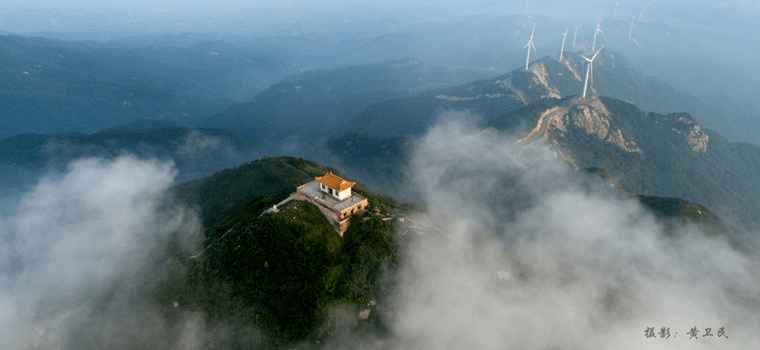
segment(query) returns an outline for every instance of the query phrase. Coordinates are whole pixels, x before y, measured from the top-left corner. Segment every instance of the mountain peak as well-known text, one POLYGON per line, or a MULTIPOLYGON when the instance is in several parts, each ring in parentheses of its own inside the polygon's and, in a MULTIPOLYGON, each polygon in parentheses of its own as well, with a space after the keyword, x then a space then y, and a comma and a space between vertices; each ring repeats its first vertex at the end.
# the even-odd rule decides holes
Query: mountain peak
MULTIPOLYGON (((400 136, 407 134, 421 134, 438 119, 443 110, 467 110, 488 120, 517 109, 548 99, 562 99, 581 94, 583 90, 588 64, 580 55, 582 51, 568 52, 562 62, 553 57, 546 56, 531 63, 528 70, 518 69, 494 78, 479 80, 456 86, 435 90, 412 96, 405 96, 373 103, 338 128, 339 133, 359 132, 381 137, 400 136)), ((631 103, 645 110, 657 112, 690 111, 691 100, 677 93, 674 89, 655 79, 644 77, 635 71, 623 56, 611 51, 602 51, 594 62, 594 72, 589 77, 587 96, 607 96, 631 103)), ((700 108, 700 112, 708 111, 708 107, 700 108)))
POLYGON ((529 128, 521 138, 520 143, 545 142, 549 144, 566 144, 570 142, 602 142, 627 153, 646 154, 639 145, 643 142, 649 143, 667 139, 677 141, 683 149, 696 153, 707 153, 710 135, 694 118, 685 113, 673 113, 665 115, 643 112, 632 104, 606 97, 591 97, 583 98, 575 96, 569 98, 541 104, 537 107, 532 106, 496 119, 490 122, 489 126, 504 130, 518 125, 515 119, 528 121, 529 128))
POLYGON ((519 142, 523 143, 546 142, 553 144, 565 143, 572 138, 577 138, 580 133, 583 139, 594 138, 598 141, 605 142, 616 146, 628 153, 643 153, 641 149, 620 123, 618 123, 602 101, 596 97, 582 98, 578 96, 564 100, 558 104, 549 106, 538 115, 535 125, 519 142))
POLYGON ((105 129, 98 132, 98 134, 109 134, 124 133, 146 131, 150 131, 169 128, 187 128, 179 124, 167 121, 148 119, 142 119, 134 120, 126 124, 105 129))

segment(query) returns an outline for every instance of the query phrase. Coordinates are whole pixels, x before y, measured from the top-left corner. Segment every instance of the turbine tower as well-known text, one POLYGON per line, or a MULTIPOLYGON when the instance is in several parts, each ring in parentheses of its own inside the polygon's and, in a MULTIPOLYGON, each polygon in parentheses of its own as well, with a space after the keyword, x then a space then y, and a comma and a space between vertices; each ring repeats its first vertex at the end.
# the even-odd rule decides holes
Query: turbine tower
POLYGON ((597 50, 591 58, 586 57, 585 55, 581 55, 581 57, 585 59, 588 63, 587 69, 584 86, 582 97, 582 98, 586 98, 588 86, 589 78, 590 75, 593 74, 593 62, 596 58, 602 49, 606 44, 605 42, 598 50, 597 50))
POLYGON ((568 27, 562 36, 562 43, 560 55, 559 61, 561 62, 563 60, 563 56, 565 44, 569 29, 569 27, 568 27))
POLYGON ((576 40, 579 29, 581 26, 580 24, 576 24, 575 26, 575 30, 574 34, 573 41, 572 45, 574 50, 576 49, 576 40))
POLYGON ((527 71, 529 67, 530 55, 531 50, 532 48, 535 53, 536 50, 533 42, 533 38, 535 30, 535 25, 534 23, 532 32, 529 40, 523 48, 527 48, 527 55, 525 68, 527 71))
POLYGON ((603 32, 600 27, 601 25, 601 19, 599 19, 597 23, 593 37, 592 47, 592 51, 594 51, 598 34, 603 32))
POLYGON ((646 5, 640 10, 638 18, 638 22, 642 22, 644 13, 647 9, 649 6, 650 5, 646 5))
POLYGON ((632 35, 634 24, 636 17, 637 16, 633 16, 632 19, 629 31, 629 34, 628 39, 631 40, 632 40, 632 35))
POLYGON ((636 19, 636 16, 634 16, 633 15, 632 20, 630 27, 628 39, 638 46, 639 47, 641 46, 639 42, 635 39, 632 36, 633 31, 634 27, 634 23, 636 19))

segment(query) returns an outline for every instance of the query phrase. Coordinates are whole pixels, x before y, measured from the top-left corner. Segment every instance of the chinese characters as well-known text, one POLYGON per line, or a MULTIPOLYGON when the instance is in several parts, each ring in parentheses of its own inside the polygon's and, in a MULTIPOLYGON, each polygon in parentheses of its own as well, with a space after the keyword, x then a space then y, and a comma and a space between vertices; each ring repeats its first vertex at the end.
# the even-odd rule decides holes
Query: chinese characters
MULTIPOLYGON (((714 332, 713 328, 704 328, 703 334, 700 329, 695 326, 685 332, 689 339, 699 339, 700 337, 705 338, 711 337, 728 339, 725 327, 720 327, 714 332)), ((669 327, 662 327, 658 330, 654 327, 646 327, 644 334, 645 338, 651 338, 668 339, 677 337, 678 332, 673 332, 672 335, 669 327)))

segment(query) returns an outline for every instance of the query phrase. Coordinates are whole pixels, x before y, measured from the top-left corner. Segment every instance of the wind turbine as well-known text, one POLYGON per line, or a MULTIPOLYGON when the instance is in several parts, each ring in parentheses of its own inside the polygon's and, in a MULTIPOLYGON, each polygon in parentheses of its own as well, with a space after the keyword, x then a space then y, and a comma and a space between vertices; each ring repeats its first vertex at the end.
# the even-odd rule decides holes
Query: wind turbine
POLYGON ((634 25, 634 21, 635 23, 636 16, 633 16, 629 32, 629 36, 628 38, 638 46, 640 47, 641 46, 639 42, 635 39, 632 36, 634 25))
POLYGON ((597 50, 591 58, 586 57, 585 55, 581 55, 581 57, 585 59, 588 63, 587 69, 584 86, 582 97, 582 98, 586 98, 589 79, 589 76, 593 74, 593 62, 596 58, 602 49, 606 44, 605 42, 598 50, 597 50))
POLYGON ((613 15, 613 19, 616 19, 618 8, 621 3, 618 1, 616 1, 615 7, 613 15))
POLYGON ((632 40, 632 35, 634 24, 636 17, 637 16, 633 16, 632 19, 629 31, 629 34, 628 39, 631 40, 632 40))
POLYGON ((598 34, 603 32, 600 27, 601 25, 601 19, 599 19, 597 23, 593 37, 592 50, 593 52, 595 49, 595 47, 598 34))
POLYGON ((650 5, 647 5, 640 9, 638 21, 641 22, 642 22, 644 13, 650 5))
POLYGON ((563 56, 565 44, 566 39, 568 34, 569 28, 570 27, 568 27, 562 36, 562 43, 560 55, 559 61, 561 62, 563 60, 563 56))
POLYGON ((573 49, 576 49, 576 40, 579 29, 581 26, 580 24, 576 24, 575 26, 575 30, 573 40, 573 44, 572 42, 573 49))
POLYGON ((523 48, 527 48, 527 55, 525 69, 528 70, 529 66, 531 47, 535 53, 536 49, 533 43, 533 38, 535 30, 535 25, 534 23, 532 32, 529 40, 523 48))

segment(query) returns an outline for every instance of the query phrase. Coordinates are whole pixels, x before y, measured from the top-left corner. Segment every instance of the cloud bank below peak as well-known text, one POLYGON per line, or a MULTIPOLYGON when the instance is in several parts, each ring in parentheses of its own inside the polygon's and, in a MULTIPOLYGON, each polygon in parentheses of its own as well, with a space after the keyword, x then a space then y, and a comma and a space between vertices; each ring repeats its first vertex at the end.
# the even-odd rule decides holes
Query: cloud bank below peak
POLYGON ((416 236, 401 267, 399 289, 393 299, 393 327, 397 348, 419 349, 504 348, 562 349, 618 348, 623 349, 695 349, 754 348, 760 339, 752 331, 760 326, 755 316, 760 305, 760 270, 756 262, 731 248, 723 239, 706 237, 692 226, 683 225, 670 232, 633 198, 594 191, 580 185, 577 176, 549 151, 520 149, 510 137, 481 131, 456 120, 437 125, 418 143, 412 165, 415 183, 433 212, 446 212, 451 219, 445 225, 438 215, 418 218, 442 231, 416 236), (649 326, 656 330, 654 339, 644 336, 649 326), (666 327, 671 336, 663 339, 658 333, 666 327), (692 327, 696 327, 698 339, 689 339, 692 327), (729 338, 714 336, 720 327, 729 338), (714 337, 702 337, 709 327, 714 337))
POLYGON ((174 180, 175 173, 172 164, 139 160, 129 155, 112 160, 84 159, 71 163, 66 173, 46 178, 22 197, 14 214, 0 218, 0 307, 0 335, 6 349, 21 349, 29 347, 50 348, 63 345, 81 348, 95 348, 109 344, 152 348, 180 336, 171 329, 169 322, 146 302, 141 290, 148 278, 155 278, 166 245, 171 239, 178 240, 185 249, 192 250, 200 236, 200 224, 195 214, 187 209, 173 205, 165 193, 174 180))

